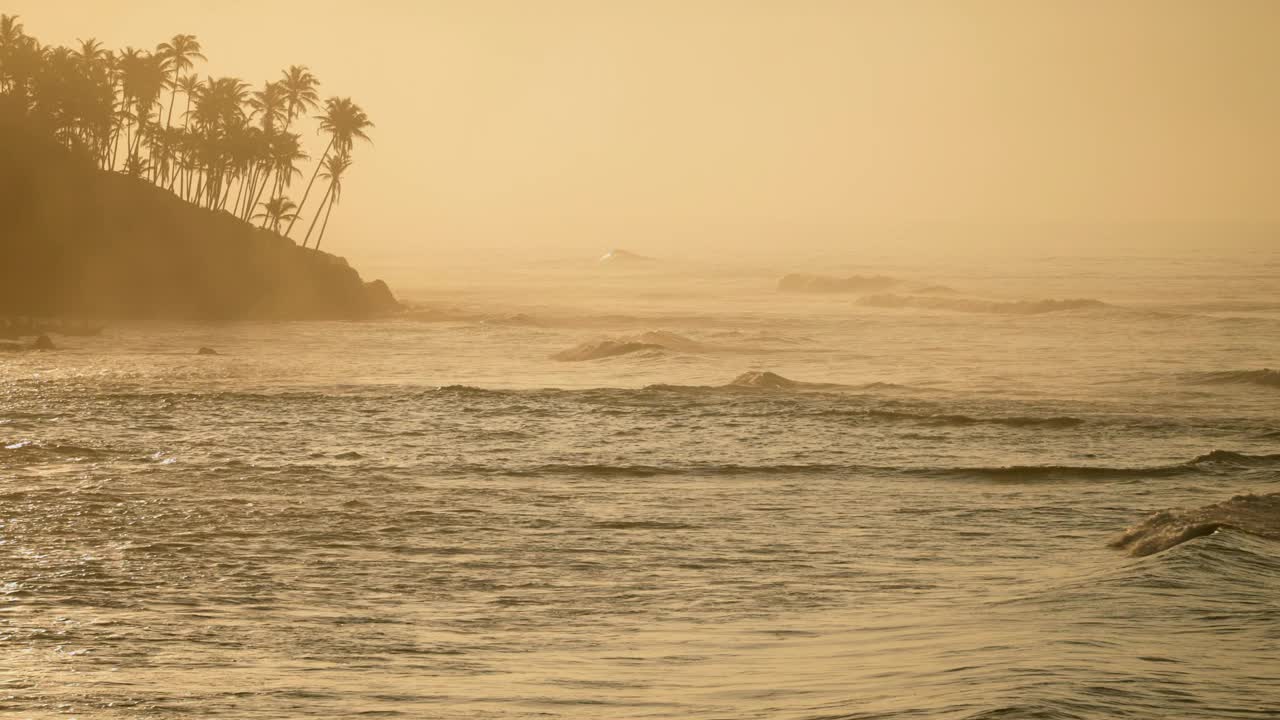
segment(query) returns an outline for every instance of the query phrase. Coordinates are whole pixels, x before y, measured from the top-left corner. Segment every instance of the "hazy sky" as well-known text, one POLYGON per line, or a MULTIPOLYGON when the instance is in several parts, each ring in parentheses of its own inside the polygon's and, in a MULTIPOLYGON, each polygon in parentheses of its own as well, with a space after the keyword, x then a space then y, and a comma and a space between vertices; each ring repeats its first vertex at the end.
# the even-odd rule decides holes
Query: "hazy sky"
POLYGON ((407 244, 428 251, 443 238, 608 234, 617 229, 779 223, 854 224, 867 221, 1280 220, 1280 3, 1275 0, 774 0, 595 0, 369 0, 350 2, 279 0, 7 0, 4 11, 21 15, 29 32, 49 44, 94 36, 113 46, 151 47, 180 31, 198 35, 209 58, 201 74, 238 75, 257 84, 293 63, 308 64, 324 82, 323 93, 354 97, 377 124, 374 147, 360 145, 330 232, 334 251, 358 257, 407 244))

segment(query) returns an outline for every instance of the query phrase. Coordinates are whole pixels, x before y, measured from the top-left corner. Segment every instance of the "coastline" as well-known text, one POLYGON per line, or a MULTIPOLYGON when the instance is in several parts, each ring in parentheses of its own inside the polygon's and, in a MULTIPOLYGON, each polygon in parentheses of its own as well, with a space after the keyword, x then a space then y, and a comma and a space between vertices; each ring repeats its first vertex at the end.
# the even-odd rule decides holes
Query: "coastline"
POLYGON ((322 251, 300 248, 294 241, 241 220, 229 213, 193 206, 167 190, 140 179, 101 170, 37 130, 27 119, 0 103, 0 217, 5 217, 0 253, 0 317, 93 319, 94 323, 124 320, 288 320, 373 318, 401 309, 387 285, 379 280, 365 281, 344 258, 322 251))

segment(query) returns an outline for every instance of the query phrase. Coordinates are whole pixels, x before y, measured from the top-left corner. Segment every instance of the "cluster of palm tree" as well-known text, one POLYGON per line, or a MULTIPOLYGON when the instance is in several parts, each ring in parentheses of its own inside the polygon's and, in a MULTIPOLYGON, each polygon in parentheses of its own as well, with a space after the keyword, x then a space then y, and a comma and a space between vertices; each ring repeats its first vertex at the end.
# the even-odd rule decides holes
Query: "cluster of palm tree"
POLYGON ((351 166, 355 140, 369 140, 367 132, 373 125, 363 110, 348 98, 331 97, 321 103, 318 80, 305 66, 292 66, 257 90, 238 78, 209 76, 202 80, 192 72, 197 60, 206 60, 194 35, 178 35, 149 52, 130 47, 113 53, 94 39, 79 41, 79 47, 45 47, 27 34, 16 16, 0 15, 0 98, 24 113, 70 150, 88 158, 100 168, 151 181, 196 205, 233 214, 288 237, 303 213, 318 178, 326 185, 302 241, 305 248, 318 223, 317 250, 322 240, 333 208, 341 198, 343 176, 351 166), (285 194, 302 174, 299 164, 310 159, 304 147, 299 119, 317 109, 318 132, 329 138, 299 203, 285 194))

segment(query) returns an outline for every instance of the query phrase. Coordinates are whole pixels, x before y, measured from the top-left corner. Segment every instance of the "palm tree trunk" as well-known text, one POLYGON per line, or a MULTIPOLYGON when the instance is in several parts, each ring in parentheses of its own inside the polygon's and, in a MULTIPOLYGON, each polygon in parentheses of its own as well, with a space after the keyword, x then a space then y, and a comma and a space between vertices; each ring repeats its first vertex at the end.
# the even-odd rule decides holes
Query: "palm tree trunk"
POLYGON ((317 166, 309 183, 302 199, 295 211, 297 214, 286 230, 285 235, 288 238, 294 224, 301 213, 309 196, 310 191, 318 175, 329 152, 332 148, 336 138, 332 137, 317 166))
POLYGON ((322 240, 324 236, 332 209, 335 203, 335 198, 331 198, 326 209, 324 221, 322 223, 320 232, 317 239, 317 243, 315 249, 319 251, 322 240))
POLYGON ((261 197, 270 182, 272 169, 268 167, 266 174, 256 196, 250 209, 251 213, 252 208, 256 208, 261 201, 261 197))
POLYGON ((225 210, 226 205, 230 195, 232 185, 235 181, 235 177, 230 177, 225 179, 225 188, 223 191, 220 202, 217 203, 217 210, 225 210))
POLYGON ((256 169, 254 178, 254 182, 250 187, 250 194, 246 201, 245 220, 250 222, 254 208, 257 207, 262 195, 270 181, 271 169, 270 165, 265 163, 256 169))
POLYGON ((176 93, 178 88, 179 72, 176 66, 177 61, 175 59, 175 65, 174 78, 170 104, 167 115, 166 124, 166 131, 171 127, 172 114, 176 100, 176 93))
POLYGON ((238 218, 241 215, 243 207, 242 199, 245 193, 245 180, 242 178, 240 182, 234 206, 235 214, 238 218))
MULTIPOLYGON (((312 231, 320 217, 320 211, 318 210, 313 219, 309 227, 302 247, 306 248, 312 231)), ((324 208, 326 202, 329 198, 333 189, 333 182, 331 181, 327 190, 321 201, 321 208, 324 208)))

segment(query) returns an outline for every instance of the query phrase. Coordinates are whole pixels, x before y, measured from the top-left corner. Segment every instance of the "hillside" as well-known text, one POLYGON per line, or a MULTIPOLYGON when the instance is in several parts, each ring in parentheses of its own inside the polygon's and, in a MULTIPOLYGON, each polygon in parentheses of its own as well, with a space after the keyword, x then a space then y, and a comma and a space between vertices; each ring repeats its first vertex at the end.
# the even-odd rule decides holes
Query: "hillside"
POLYGON ((150 183, 96 168, 91 160, 78 157, 31 126, 23 116, 0 105, 0 315, 81 316, 110 319, 230 320, 242 319, 361 319, 393 311, 399 306, 382 281, 366 283, 343 258, 309 249, 222 212, 197 207, 150 183))

